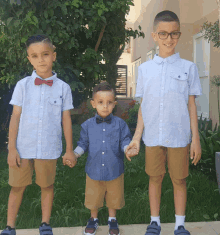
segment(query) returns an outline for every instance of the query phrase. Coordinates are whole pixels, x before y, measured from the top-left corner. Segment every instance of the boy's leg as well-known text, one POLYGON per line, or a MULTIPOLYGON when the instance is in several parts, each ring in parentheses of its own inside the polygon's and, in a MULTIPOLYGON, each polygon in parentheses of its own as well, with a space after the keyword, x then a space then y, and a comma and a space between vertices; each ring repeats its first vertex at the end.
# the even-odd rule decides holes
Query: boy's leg
POLYGON ((22 201, 24 191, 25 191, 26 186, 22 187, 12 187, 10 193, 8 203, 7 220, 7 226, 10 226, 11 228, 15 228, 15 223, 18 212, 22 201))
POLYGON ((109 181, 106 182, 107 187, 106 198, 105 196, 106 202, 106 206, 108 207, 109 215, 108 221, 109 229, 109 234, 116 234, 114 235, 120 234, 118 224, 116 217, 116 210, 118 210, 125 206, 124 195, 124 173, 117 178, 113 180, 109 181))
POLYGON ((185 217, 185 213, 187 197, 186 177, 188 176, 189 172, 189 149, 190 145, 185 146, 187 147, 177 148, 168 148, 168 166, 171 179, 173 184, 174 192, 174 200, 176 217, 175 230, 177 230, 179 226, 180 226, 184 227, 185 217))
POLYGON ((151 216, 153 217, 157 217, 159 216, 160 206, 161 196, 161 192, 162 182, 165 174, 158 176, 150 176, 149 179, 149 198, 150 204, 151 216))
POLYGON ((175 211, 176 215, 180 215, 185 216, 185 212, 187 197, 186 179, 177 179, 171 178, 172 180, 174 191, 174 195, 175 211))
POLYGON ((165 147, 159 146, 150 147, 146 146, 145 151, 145 171, 149 176, 149 199, 150 203, 151 215, 153 217, 159 217, 160 204, 161 198, 161 191, 162 183, 164 176, 166 172, 165 166, 166 160, 166 153, 167 151, 165 147))
POLYGON ((51 215, 53 201, 54 195, 54 185, 52 185, 50 186, 45 188, 41 187, 41 200, 42 216, 42 223, 44 222, 48 224, 49 224, 51 215))
POLYGON ((94 209, 90 210, 91 212, 91 218, 95 218, 93 219, 98 218, 98 209, 94 209))
POLYGON ((16 219, 22 200, 24 191, 25 191, 26 186, 31 184, 32 182, 33 168, 33 160, 27 159, 21 159, 21 163, 20 167, 9 167, 9 185, 11 185, 12 186, 9 197, 8 204, 7 221, 7 225, 13 228, 15 227, 15 223, 16 219))
POLYGON ((42 218, 42 223, 50 224, 49 223, 51 215, 53 201, 54 195, 54 184, 55 180, 56 170, 57 159, 47 160, 35 159, 34 164, 36 175, 36 184, 38 184, 41 188, 41 198, 42 218))

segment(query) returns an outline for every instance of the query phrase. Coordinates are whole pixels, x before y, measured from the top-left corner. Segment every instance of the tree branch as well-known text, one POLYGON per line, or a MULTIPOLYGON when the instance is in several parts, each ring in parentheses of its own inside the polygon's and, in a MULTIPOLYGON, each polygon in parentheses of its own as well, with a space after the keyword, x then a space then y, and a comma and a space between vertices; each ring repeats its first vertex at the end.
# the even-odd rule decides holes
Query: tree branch
POLYGON ((105 29, 106 25, 104 25, 101 31, 97 42, 95 48, 96 53, 101 42, 105 29))

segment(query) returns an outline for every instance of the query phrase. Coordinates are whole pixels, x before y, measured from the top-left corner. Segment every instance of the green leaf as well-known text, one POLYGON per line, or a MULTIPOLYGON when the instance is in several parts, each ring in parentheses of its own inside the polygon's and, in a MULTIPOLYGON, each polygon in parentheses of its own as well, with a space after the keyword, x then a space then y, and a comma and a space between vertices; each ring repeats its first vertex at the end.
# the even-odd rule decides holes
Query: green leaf
POLYGON ((38 20, 36 16, 33 16, 33 20, 34 20, 36 24, 38 24, 38 20))
POLYGON ((103 10, 102 9, 98 9, 98 15, 101 16, 103 12, 103 10))
POLYGON ((7 23, 6 23, 8 27, 11 21, 12 21, 13 17, 11 17, 7 19, 7 23))
POLYGON ((48 16, 48 13, 46 9, 44 12, 44 16, 47 20, 48 16))
POLYGON ((64 28, 66 27, 65 24, 61 23, 63 22, 57 21, 58 24, 64 28))
POLYGON ((215 213, 214 215, 214 219, 217 219, 218 215, 218 213, 215 213))
POLYGON ((206 219, 210 219, 209 215, 206 214, 202 216, 205 218, 206 219))

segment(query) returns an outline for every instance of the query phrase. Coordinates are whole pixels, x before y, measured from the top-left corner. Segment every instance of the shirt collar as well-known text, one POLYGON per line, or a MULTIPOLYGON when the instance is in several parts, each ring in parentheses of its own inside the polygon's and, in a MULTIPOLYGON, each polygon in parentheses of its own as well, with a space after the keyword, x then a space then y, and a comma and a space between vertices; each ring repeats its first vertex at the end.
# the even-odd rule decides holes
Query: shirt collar
MULTIPOLYGON (((112 112, 111 114, 106 117, 107 119, 109 117, 111 120, 113 116, 112 112)), ((95 119, 97 117, 102 118, 100 115, 99 116, 97 112, 95 115, 95 119)))
POLYGON ((161 57, 157 54, 156 53, 153 59, 153 61, 159 64, 163 62, 165 63, 166 62, 173 63, 177 60, 180 59, 179 53, 176 53, 166 58, 163 58, 161 57))
POLYGON ((53 75, 51 77, 44 79, 39 76, 36 72, 36 71, 35 69, 32 73, 31 77, 34 79, 38 78, 37 77, 41 79, 42 80, 53 80, 55 82, 57 79, 57 74, 56 73, 52 71, 53 75))

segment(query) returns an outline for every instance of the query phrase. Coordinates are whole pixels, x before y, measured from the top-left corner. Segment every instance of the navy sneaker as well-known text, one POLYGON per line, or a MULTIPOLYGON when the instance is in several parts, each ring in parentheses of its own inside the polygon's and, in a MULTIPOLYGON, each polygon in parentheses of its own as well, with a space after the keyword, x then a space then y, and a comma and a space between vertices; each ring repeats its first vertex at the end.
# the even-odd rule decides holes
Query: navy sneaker
POLYGON ((110 221, 108 221, 109 231, 109 235, 120 235, 119 228, 118 229, 118 224, 117 220, 113 219, 110 221))
POLYGON ((99 221, 98 219, 94 221, 94 218, 91 217, 88 221, 87 225, 84 232, 84 235, 95 235, 96 233, 97 228, 98 230, 99 225, 99 223, 98 225, 99 221))
POLYGON ((6 226, 6 227, 1 233, 1 235, 16 235, 16 233, 15 228, 11 228, 10 226, 6 226))
POLYGON ((150 225, 147 227, 147 231, 146 231, 145 235, 160 235, 161 230, 161 226, 158 226, 157 222, 156 221, 152 221, 150 225))

